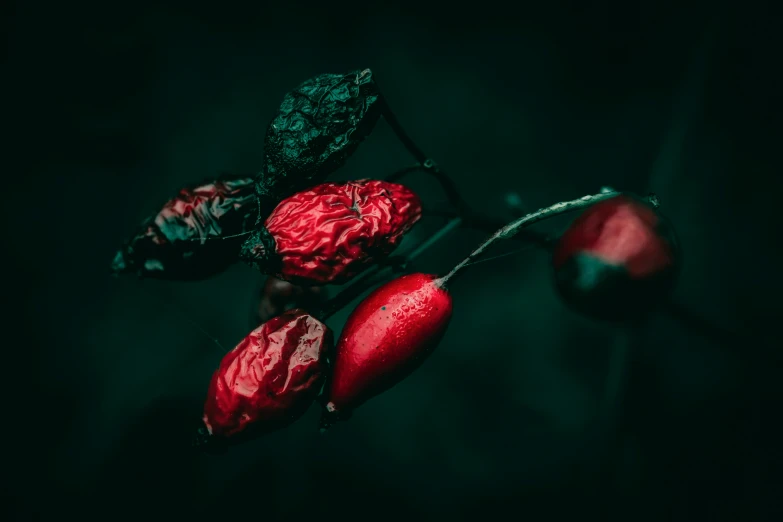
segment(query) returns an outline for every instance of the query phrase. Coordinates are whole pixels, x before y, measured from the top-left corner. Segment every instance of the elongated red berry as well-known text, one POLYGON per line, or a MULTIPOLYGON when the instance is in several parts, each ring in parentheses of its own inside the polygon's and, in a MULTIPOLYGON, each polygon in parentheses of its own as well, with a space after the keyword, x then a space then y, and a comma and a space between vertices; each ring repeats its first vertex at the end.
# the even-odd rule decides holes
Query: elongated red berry
POLYGON ((452 298, 435 275, 416 273, 400 277, 378 288, 359 304, 347 321, 337 344, 331 379, 327 386, 325 424, 332 420, 347 419, 353 410, 371 398, 387 390, 405 378, 421 364, 437 345, 446 331, 452 312, 452 298))
POLYGON ((679 250, 673 231, 666 221, 647 203, 632 196, 620 195, 593 205, 577 218, 559 240, 553 256, 557 288, 570 307, 593 318, 619 321, 643 317, 670 292, 675 284, 679 261, 679 250))
POLYGON ((408 188, 398 184, 376 180, 362 180, 343 183, 325 183, 294 195, 282 201, 268 217, 265 222, 243 245, 241 258, 261 271, 302 286, 345 283, 377 260, 387 256, 398 246, 403 236, 421 217, 422 207, 419 198, 408 188))
POLYGON ((224 357, 211 380, 204 408, 203 421, 208 440, 199 442, 235 443, 286 426, 301 416, 317 397, 327 370, 326 355, 332 345, 332 333, 323 323, 301 310, 291 310, 270 320, 254 330, 224 357))

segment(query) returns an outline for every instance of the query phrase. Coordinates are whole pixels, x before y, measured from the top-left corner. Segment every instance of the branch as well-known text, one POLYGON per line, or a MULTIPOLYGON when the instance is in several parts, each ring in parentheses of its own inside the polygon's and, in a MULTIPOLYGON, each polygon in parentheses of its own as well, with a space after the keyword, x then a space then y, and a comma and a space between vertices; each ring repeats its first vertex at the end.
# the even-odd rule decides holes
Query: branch
POLYGON ((453 181, 437 164, 434 160, 428 157, 409 136, 402 126, 384 98, 382 109, 383 116, 399 140, 419 164, 417 169, 410 167, 395 176, 396 179, 409 172, 416 170, 423 170, 432 176, 439 182, 451 203, 460 214, 470 220, 475 214, 467 202, 462 198, 453 181))
MULTIPOLYGON (((512 238, 521 232, 524 228, 540 221, 566 213, 588 207, 600 201, 620 195, 620 193, 612 190, 603 190, 598 194, 585 196, 578 199, 558 203, 526 215, 500 228, 466 258, 452 269, 448 274, 440 279, 443 285, 460 273, 465 267, 474 262, 484 254, 486 250, 499 240, 512 238)), ((652 193, 647 199, 656 209, 659 205, 657 197, 652 193)))
MULTIPOLYGON (((443 284, 453 278, 467 266, 475 262, 493 244, 498 240, 512 238, 522 232, 525 227, 543 220, 568 212, 584 208, 603 200, 619 195, 620 193, 605 187, 600 194, 585 196, 576 200, 562 202, 526 215, 500 228, 487 240, 456 266, 447 275, 440 279, 443 284)), ((375 278, 393 269, 388 265, 374 265, 353 281, 351 285, 329 301, 317 315, 320 319, 325 320, 358 297, 376 283, 375 278)), ((460 227, 464 222, 461 217, 455 217, 434 234, 418 245, 406 258, 406 263, 413 260, 439 241, 453 230, 460 227)), ((654 207, 658 207, 658 200, 654 195, 650 195, 648 199, 654 207)))
MULTIPOLYGON (((439 183, 456 212, 452 214, 438 213, 448 218, 461 217, 463 227, 481 230, 488 232, 493 231, 503 226, 503 222, 483 215, 473 210, 462 197, 451 179, 430 160, 425 160, 425 162, 403 168, 385 177, 385 181, 396 182, 408 174, 421 171, 433 175, 439 183)), ((514 238, 521 241, 534 244, 545 249, 550 249, 557 238, 532 231, 525 231, 514 238)), ((404 143, 413 143, 402 129, 394 116, 386 116, 387 120, 392 117, 394 122, 392 126, 399 138, 401 132, 404 137, 399 139, 404 143)), ((417 153, 421 152, 417 147, 417 153)), ((387 114, 391 114, 390 110, 387 114)))

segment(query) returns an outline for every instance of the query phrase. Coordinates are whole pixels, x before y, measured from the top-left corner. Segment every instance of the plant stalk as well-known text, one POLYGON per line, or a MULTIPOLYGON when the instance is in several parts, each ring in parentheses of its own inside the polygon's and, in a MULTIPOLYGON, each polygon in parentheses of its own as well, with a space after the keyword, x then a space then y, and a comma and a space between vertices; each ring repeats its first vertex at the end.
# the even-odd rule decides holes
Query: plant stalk
MULTIPOLYGON (((479 258, 498 240, 509 239, 520 233, 524 228, 544 220, 566 213, 586 208, 604 200, 619 196, 619 192, 606 190, 594 195, 589 195, 573 200, 557 203, 528 214, 517 219, 499 229, 467 257, 453 268, 447 275, 440 279, 441 284, 445 284, 461 273, 464 268, 473 263, 479 258)), ((657 197, 652 193, 647 199, 656 209, 659 205, 657 197)))

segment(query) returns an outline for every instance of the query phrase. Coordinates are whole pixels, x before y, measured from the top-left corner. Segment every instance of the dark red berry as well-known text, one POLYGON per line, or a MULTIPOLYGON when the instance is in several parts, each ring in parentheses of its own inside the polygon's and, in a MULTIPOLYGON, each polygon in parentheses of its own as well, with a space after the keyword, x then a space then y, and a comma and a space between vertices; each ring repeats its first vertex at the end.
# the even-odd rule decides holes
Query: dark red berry
POLYGON ((327 369, 326 355, 332 346, 332 332, 322 323, 302 310, 291 310, 268 321, 253 331, 225 356, 211 380, 204 408, 203 420, 208 442, 235 443, 284 427, 300 417, 312 403, 320 392, 327 369))
POLYGON ((327 386, 325 424, 334 420, 347 419, 355 408, 400 382, 418 367, 435 348, 446 331, 452 312, 452 298, 435 275, 416 273, 403 276, 378 288, 359 304, 348 319, 337 344, 331 377, 327 386))
POLYGON ((669 294, 675 284, 679 263, 679 253, 676 239, 670 226, 649 204, 632 196, 621 195, 593 205, 577 218, 559 240, 553 255, 553 262, 558 290, 568 305, 583 314, 598 319, 621 321, 643 317, 669 294))
POLYGON ((257 202, 252 178, 238 177, 226 177, 183 189, 162 207, 160 211, 143 222, 135 234, 117 253, 112 264, 112 271, 115 275, 134 274, 143 277, 174 280, 198 280, 214 275, 224 270, 237 261, 242 243, 246 238, 245 232, 253 229, 257 214, 257 202))
POLYGON ((379 259, 386 257, 398 246, 403 236, 421 217, 422 207, 419 199, 408 187, 384 181, 361 180, 344 183, 325 183, 294 195, 282 201, 269 216, 264 223, 242 247, 242 259, 263 272, 300 285, 343 284, 379 259))

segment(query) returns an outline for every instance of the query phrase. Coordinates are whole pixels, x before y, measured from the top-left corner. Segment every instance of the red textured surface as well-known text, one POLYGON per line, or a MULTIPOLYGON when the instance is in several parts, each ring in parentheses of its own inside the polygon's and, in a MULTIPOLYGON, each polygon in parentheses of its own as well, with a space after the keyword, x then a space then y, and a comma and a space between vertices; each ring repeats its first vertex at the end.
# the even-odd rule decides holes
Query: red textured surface
POLYGON ((333 372, 329 387, 327 412, 347 412, 398 383, 411 373, 435 348, 445 332, 452 314, 452 299, 448 292, 435 284, 436 276, 418 273, 398 278, 378 288, 359 304, 347 321, 337 345, 333 372))
POLYGON ((277 275, 283 279, 301 284, 337 284, 344 283, 363 270, 375 259, 389 255, 398 245, 404 233, 420 219, 422 206, 418 197, 405 186, 383 181, 361 180, 344 183, 325 183, 294 195, 281 202, 266 220, 265 226, 275 240, 277 255, 281 258, 282 267, 277 275))
POLYGON ((626 196, 618 196, 598 203, 590 207, 576 219, 560 239, 553 256, 554 267, 559 268, 576 254, 585 253, 595 256, 609 264, 623 266, 631 278, 641 278, 659 272, 675 263, 671 245, 655 231, 660 219, 651 207, 626 196))
POLYGON ((211 381, 204 409, 204 422, 212 435, 227 437, 239 433, 251 426, 278 428, 292 421, 310 405, 320 390, 327 368, 325 357, 332 344, 332 333, 324 324, 302 310, 292 310, 270 320, 254 330, 223 358, 211 381))

